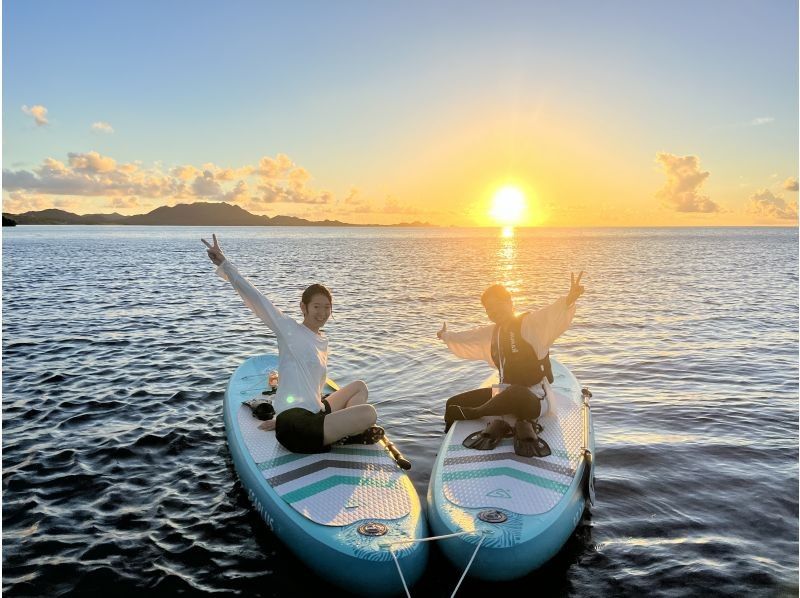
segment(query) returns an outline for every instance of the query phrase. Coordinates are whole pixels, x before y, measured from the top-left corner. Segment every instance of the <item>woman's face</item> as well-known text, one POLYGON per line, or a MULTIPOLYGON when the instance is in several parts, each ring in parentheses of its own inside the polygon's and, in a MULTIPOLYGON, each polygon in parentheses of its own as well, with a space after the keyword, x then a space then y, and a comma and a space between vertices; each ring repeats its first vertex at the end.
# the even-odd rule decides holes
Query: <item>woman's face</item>
POLYGON ((331 301, 324 294, 314 294, 308 304, 301 303, 301 309, 304 316, 304 324, 313 329, 317 330, 325 324, 331 315, 332 307, 331 301))

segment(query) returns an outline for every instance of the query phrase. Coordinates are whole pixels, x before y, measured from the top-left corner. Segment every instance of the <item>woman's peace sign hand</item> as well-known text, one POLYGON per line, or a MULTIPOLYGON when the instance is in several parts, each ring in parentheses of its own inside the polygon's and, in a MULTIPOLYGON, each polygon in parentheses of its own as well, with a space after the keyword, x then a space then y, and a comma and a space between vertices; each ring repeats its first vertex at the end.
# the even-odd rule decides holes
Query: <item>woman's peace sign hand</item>
POLYGON ((214 264, 218 266, 222 264, 225 260, 225 257, 222 252, 215 234, 212 233, 213 245, 209 244, 206 240, 201 238, 201 241, 208 247, 207 253, 209 257, 214 264))
POLYGON ((580 272, 576 278, 574 274, 575 273, 571 273, 571 284, 567 298, 567 305, 570 306, 584 293, 585 289, 580 283, 581 278, 585 272, 581 271, 580 272))

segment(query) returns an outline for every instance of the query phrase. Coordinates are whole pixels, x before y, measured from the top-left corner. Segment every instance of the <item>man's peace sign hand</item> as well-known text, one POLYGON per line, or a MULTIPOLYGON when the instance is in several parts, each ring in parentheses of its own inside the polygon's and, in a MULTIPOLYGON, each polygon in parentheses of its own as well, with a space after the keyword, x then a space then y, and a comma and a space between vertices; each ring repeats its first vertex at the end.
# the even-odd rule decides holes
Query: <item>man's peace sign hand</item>
POLYGON ((225 257, 222 252, 215 234, 212 233, 213 245, 208 243, 204 238, 200 240, 206 245, 208 249, 207 253, 209 257, 214 264, 218 266, 222 264, 225 260, 225 257))
POLYGON ((582 275, 585 273, 581 270, 577 277, 577 279, 574 274, 575 273, 571 273, 571 284, 569 292, 567 296, 567 305, 570 306, 584 293, 585 289, 580 283, 582 275))

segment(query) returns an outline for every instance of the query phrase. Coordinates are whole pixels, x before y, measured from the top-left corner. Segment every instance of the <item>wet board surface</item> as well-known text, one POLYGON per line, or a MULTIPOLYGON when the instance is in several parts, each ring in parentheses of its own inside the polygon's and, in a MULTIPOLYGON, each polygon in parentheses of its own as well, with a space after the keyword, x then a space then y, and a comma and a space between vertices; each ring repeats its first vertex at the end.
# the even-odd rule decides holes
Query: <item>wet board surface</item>
MULTIPOLYGON (((400 469, 382 444, 334 446, 330 452, 309 455, 289 452, 277 440, 274 432, 260 430, 257 426, 262 422, 253 416, 249 407, 240 403, 253 398, 265 398, 261 393, 266 387, 267 371, 277 368, 277 358, 273 356, 258 356, 247 361, 235 372, 228 391, 239 404, 236 420, 246 452, 260 471, 264 481, 290 506, 310 521, 327 526, 342 526, 366 519, 392 520, 407 516, 412 508, 412 496, 417 496, 409 477, 400 469)), ((332 382, 325 392, 331 392, 335 387, 332 382)))
MULTIPOLYGON (((443 492, 446 499, 455 505, 466 508, 499 508, 522 515, 536 515, 548 512, 561 501, 571 485, 582 456, 584 425, 580 388, 574 377, 560 364, 553 361, 554 376, 549 413, 538 420, 544 429, 540 435, 550 446, 552 454, 544 458, 519 456, 514 453, 513 438, 502 439, 496 448, 488 451, 481 451, 464 447, 461 442, 471 433, 482 430, 491 418, 455 422, 450 441, 444 448, 445 452, 441 474, 443 492)), ((507 421, 513 426, 514 419, 506 416, 507 421)))

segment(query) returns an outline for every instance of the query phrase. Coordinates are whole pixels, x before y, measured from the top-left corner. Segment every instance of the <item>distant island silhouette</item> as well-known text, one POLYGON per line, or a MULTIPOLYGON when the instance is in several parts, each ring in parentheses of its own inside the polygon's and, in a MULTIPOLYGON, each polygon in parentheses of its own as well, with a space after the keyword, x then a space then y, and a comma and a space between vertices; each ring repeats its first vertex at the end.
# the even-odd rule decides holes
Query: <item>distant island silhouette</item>
POLYGON ((197 202, 193 203, 159 207, 145 214, 126 216, 116 213, 79 215, 59 209, 48 209, 37 211, 30 211, 19 214, 3 213, 3 226, 15 225, 144 225, 167 226, 312 226, 345 227, 383 226, 400 227, 435 227, 429 223, 419 221, 389 225, 367 224, 354 224, 333 220, 313 221, 298 217, 278 215, 272 217, 255 215, 238 206, 222 203, 197 202))

